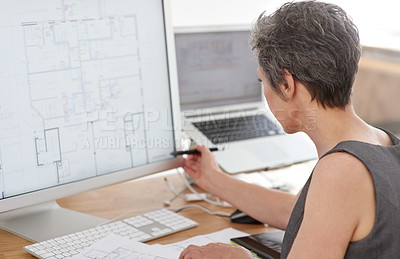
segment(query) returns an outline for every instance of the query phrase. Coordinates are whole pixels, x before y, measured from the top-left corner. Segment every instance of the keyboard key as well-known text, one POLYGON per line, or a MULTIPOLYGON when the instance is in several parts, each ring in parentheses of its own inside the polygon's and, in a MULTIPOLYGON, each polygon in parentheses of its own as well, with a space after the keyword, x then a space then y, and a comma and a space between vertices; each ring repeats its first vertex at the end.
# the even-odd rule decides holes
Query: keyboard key
POLYGON ((264 115, 260 115, 255 115, 243 117, 238 117, 193 123, 196 128, 200 131, 210 140, 215 144, 220 144, 247 139, 273 135, 285 133, 276 125, 264 115))

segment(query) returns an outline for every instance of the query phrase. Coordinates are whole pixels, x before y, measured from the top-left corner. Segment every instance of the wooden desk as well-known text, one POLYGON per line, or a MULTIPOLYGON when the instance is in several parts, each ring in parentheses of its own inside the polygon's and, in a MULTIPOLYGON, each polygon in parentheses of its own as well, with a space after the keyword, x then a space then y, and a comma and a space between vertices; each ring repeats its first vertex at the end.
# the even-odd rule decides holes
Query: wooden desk
MULTIPOLYGON (((173 196, 165 184, 163 177, 158 177, 147 179, 140 179, 111 186, 61 199, 57 201, 60 206, 100 217, 110 219, 118 216, 125 212, 136 209, 143 209, 153 207, 163 207, 163 201, 173 196)), ((229 218, 213 216, 197 208, 188 208, 179 213, 198 222, 198 227, 183 231, 161 238, 147 242, 150 244, 158 243, 165 244, 176 242, 198 235, 211 233, 228 227, 232 227, 252 234, 270 231, 274 229, 258 225, 231 223, 229 218)), ((0 229, 0 258, 35 258, 21 248, 32 243, 0 229)), ((175 174, 167 177, 174 186, 176 190, 180 190, 185 187, 178 176, 175 174)), ((201 204, 213 211, 218 211, 233 212, 234 208, 223 208, 203 202, 196 202, 196 204, 201 204)), ((188 204, 180 198, 176 198, 171 204, 171 208, 188 204)))

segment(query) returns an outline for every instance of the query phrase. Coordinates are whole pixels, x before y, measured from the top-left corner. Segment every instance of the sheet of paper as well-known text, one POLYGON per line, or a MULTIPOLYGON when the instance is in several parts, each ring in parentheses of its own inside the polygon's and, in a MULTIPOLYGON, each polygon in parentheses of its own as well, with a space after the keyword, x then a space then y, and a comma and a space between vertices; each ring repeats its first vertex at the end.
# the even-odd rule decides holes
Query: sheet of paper
POLYGON ((221 242, 222 243, 230 243, 230 239, 235 237, 239 237, 248 235, 250 234, 235 229, 233 228, 226 228, 226 229, 212 233, 203 235, 196 236, 185 240, 167 245, 164 246, 167 247, 172 248, 176 251, 180 253, 181 252, 188 246, 192 244, 200 246, 205 245, 209 243, 221 242))
POLYGON ((77 259, 107 259, 120 259, 124 258, 149 259, 161 259, 178 258, 180 253, 180 252, 175 249, 160 245, 154 245, 154 246, 146 244, 131 240, 127 238, 111 234, 97 242, 93 245, 87 248, 77 255, 72 258, 77 259))
POLYGON ((266 188, 276 188, 287 189, 291 193, 296 195, 303 187, 310 175, 318 160, 312 160, 307 162, 301 163, 278 169, 249 173, 243 173, 235 175, 236 178, 252 184, 260 185, 266 188))
POLYGON ((142 259, 167 259, 178 258, 181 252, 188 246, 192 244, 197 245, 204 245, 215 242, 230 243, 231 238, 248 235, 249 234, 232 228, 228 228, 223 230, 208 234, 196 236, 182 241, 167 245, 159 245, 161 244, 150 245, 130 240, 130 239, 112 234, 102 239, 93 245, 87 248, 77 255, 72 258, 77 259, 100 259, 98 258, 111 259, 133 258, 142 259))

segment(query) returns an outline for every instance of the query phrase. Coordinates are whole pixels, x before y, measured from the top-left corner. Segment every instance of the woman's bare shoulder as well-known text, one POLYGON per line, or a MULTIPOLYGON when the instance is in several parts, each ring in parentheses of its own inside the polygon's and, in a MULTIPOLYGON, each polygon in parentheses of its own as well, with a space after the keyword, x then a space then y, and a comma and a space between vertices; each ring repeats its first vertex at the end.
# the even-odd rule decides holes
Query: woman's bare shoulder
POLYGON ((352 155, 348 153, 344 152, 337 152, 328 155, 319 160, 315 167, 314 171, 313 178, 322 178, 322 179, 338 181, 340 182, 348 180, 355 180, 359 178, 369 177, 369 171, 365 166, 359 159, 352 155))

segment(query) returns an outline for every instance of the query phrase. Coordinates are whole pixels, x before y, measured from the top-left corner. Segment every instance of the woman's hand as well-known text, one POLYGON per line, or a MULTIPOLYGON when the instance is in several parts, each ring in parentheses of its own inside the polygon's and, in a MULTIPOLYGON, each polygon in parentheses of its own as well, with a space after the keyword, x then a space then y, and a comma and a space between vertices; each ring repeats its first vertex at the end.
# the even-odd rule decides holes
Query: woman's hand
POLYGON ((184 160, 183 167, 185 171, 189 176, 193 178, 197 185, 203 189, 212 193, 213 193, 212 188, 212 184, 215 182, 213 178, 217 175, 222 173, 214 156, 207 147, 203 146, 197 146, 193 148, 201 153, 199 154, 191 155, 186 159, 184 160))
POLYGON ((251 252, 244 248, 240 246, 232 244, 216 243, 211 243, 204 246, 200 246, 192 245, 188 246, 180 255, 179 259, 192 259, 215 258, 221 258, 221 259, 225 258, 234 259, 253 258, 251 252))

